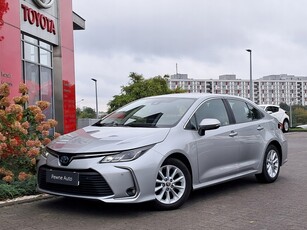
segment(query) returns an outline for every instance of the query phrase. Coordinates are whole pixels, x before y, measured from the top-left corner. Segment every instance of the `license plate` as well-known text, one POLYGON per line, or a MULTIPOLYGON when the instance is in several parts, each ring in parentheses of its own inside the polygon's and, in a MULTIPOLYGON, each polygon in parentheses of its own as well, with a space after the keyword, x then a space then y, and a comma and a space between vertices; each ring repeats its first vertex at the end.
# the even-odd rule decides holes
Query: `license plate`
POLYGON ((49 183, 61 184, 65 185, 78 186, 79 184, 79 174, 75 172, 71 172, 54 170, 50 170, 46 171, 46 181, 49 183))

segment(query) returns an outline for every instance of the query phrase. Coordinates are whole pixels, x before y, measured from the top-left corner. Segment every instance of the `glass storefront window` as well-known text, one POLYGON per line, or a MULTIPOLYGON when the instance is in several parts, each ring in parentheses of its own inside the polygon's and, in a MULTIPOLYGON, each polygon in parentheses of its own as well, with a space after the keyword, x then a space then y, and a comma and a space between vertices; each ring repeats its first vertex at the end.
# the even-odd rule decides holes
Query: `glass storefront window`
POLYGON ((24 59, 29 61, 38 63, 38 47, 35 46, 27 43, 25 43, 24 46, 24 57, 25 55, 24 59))
POLYGON ((38 45, 38 40, 29 36, 25 35, 24 36, 24 41, 25 41, 29 43, 31 43, 35 45, 38 45))
POLYGON ((52 58, 52 53, 46 50, 42 49, 40 49, 40 64, 50 67, 51 67, 52 63, 51 64, 52 58))
POLYGON ((32 105, 37 101, 40 99, 39 92, 39 70, 38 65, 37 65, 30 63, 25 63, 25 82, 28 88, 29 92, 29 104, 32 105))
MULTIPOLYGON (((52 72, 50 68, 41 67, 41 85, 40 89, 41 93, 41 100, 48 101, 51 105, 52 103, 53 94, 52 89, 52 72)), ((49 107, 49 108, 45 110, 45 114, 48 119, 51 119, 52 117, 52 107, 49 107)))
POLYGON ((29 105, 32 105, 41 100, 47 101, 52 105, 44 111, 45 116, 49 119, 53 118, 53 69, 53 65, 52 61, 53 53, 52 45, 49 44, 32 37, 22 34, 22 46, 23 62, 22 60, 24 77, 25 82, 28 87, 29 91, 29 105))
POLYGON ((39 44, 39 46, 46 49, 51 51, 52 50, 52 46, 47 43, 40 41, 39 44))

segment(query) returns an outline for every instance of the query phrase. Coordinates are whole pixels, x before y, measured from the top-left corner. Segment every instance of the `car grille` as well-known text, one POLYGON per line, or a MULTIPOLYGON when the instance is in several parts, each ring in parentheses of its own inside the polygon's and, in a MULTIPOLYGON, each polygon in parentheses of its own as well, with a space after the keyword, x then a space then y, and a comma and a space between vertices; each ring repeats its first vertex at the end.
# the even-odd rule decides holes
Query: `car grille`
POLYGON ((79 173, 79 185, 75 186, 59 184, 51 183, 46 182, 46 171, 50 169, 56 170, 67 171, 72 171, 70 170, 60 169, 48 167, 47 166, 43 166, 39 168, 38 175, 38 182, 39 188, 52 192, 72 195, 85 196, 109 196, 114 194, 110 187, 103 177, 99 173, 95 171, 90 169, 86 170, 72 170, 75 172, 79 173))

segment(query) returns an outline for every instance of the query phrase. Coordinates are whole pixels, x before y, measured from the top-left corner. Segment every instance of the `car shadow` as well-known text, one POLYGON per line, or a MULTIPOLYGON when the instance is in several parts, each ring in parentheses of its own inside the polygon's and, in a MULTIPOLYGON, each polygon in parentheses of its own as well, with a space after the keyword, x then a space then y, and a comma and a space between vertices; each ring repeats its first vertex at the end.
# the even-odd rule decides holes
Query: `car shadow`
MULTIPOLYGON (((89 216, 103 216, 115 218, 132 217, 146 213, 156 212, 156 211, 149 202, 134 204, 113 204, 101 202, 102 201, 75 198, 59 197, 54 196, 54 197, 36 203, 36 207, 44 210, 45 211, 59 213, 59 212, 73 214, 73 213, 82 214, 89 216)), ((254 190, 259 188, 259 186, 266 186, 267 184, 258 183, 254 176, 250 176, 232 181, 208 187, 193 191, 183 207, 176 211, 188 209, 200 203, 204 203, 222 198, 225 196, 232 196, 243 192, 248 194, 248 190, 254 190)), ((278 180, 284 180, 281 176, 278 180)))

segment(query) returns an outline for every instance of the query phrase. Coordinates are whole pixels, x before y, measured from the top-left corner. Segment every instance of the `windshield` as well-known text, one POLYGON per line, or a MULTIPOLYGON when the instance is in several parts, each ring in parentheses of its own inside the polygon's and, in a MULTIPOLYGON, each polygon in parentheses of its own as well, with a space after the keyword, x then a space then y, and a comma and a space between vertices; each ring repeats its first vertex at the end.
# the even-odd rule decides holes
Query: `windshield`
POLYGON ((177 124, 195 100, 190 98, 178 98, 166 97, 164 98, 151 98, 141 99, 131 103, 117 110, 99 122, 93 125, 95 126, 118 126, 141 127, 171 127, 177 124))

